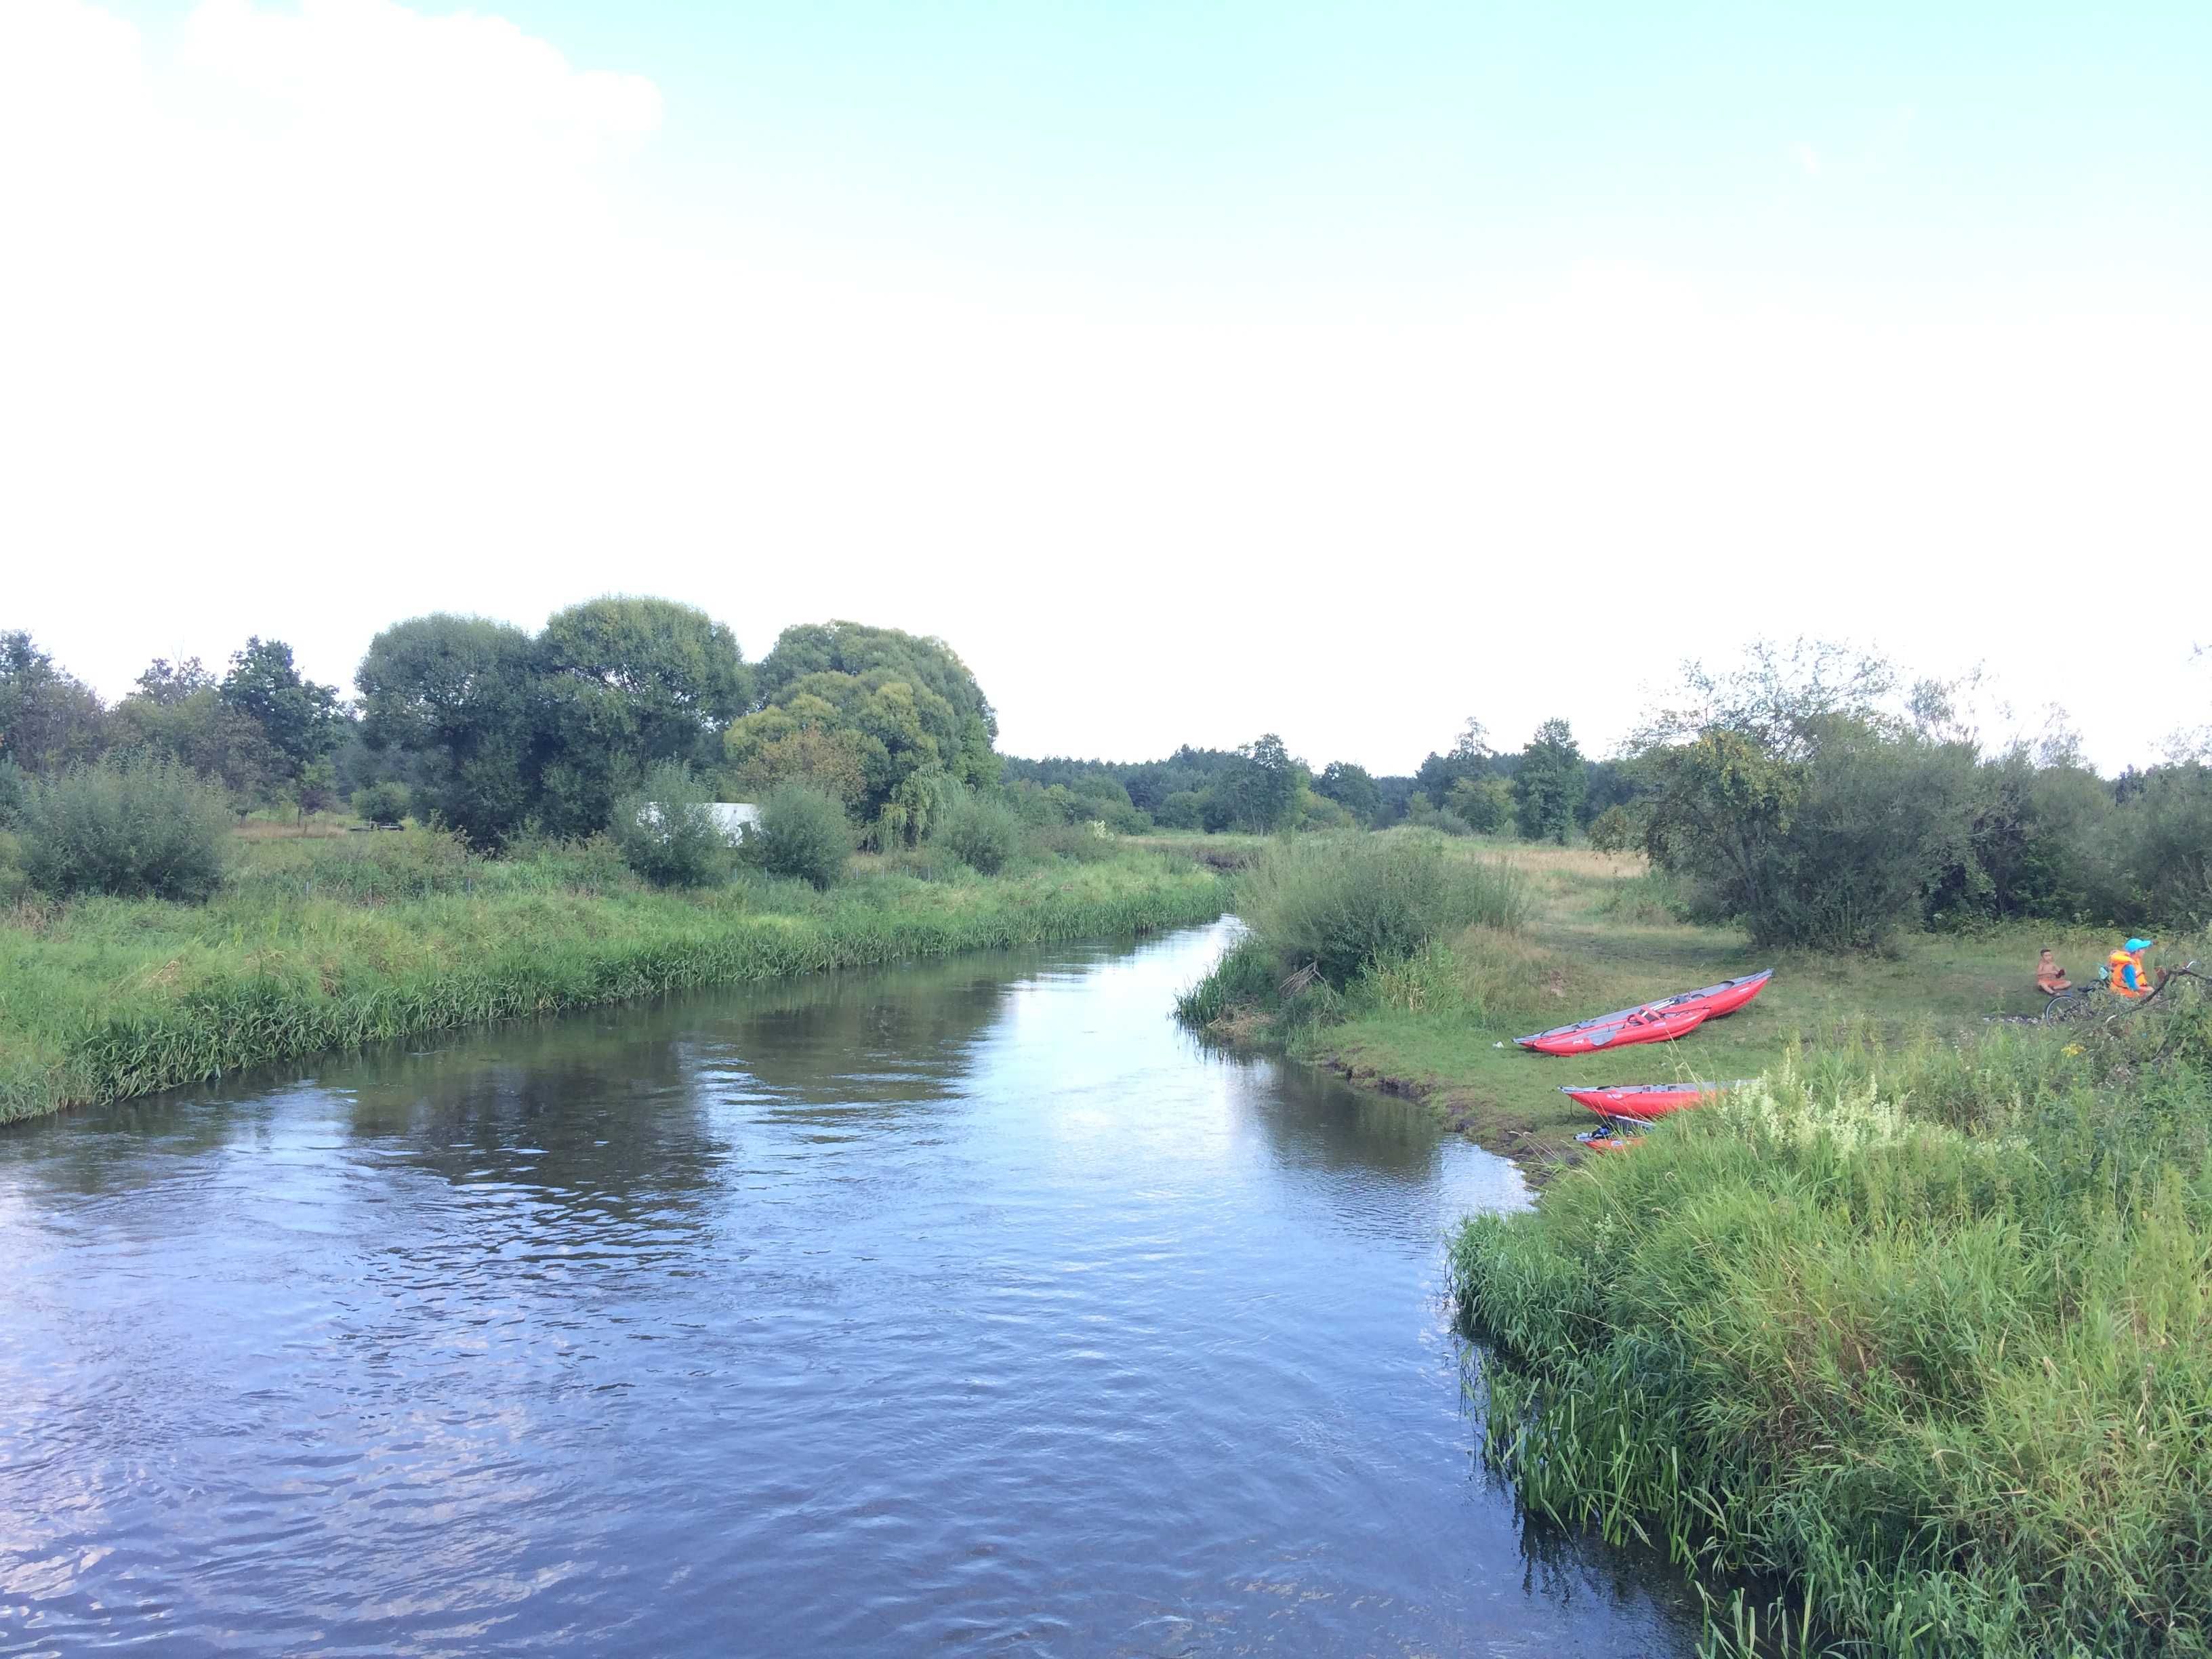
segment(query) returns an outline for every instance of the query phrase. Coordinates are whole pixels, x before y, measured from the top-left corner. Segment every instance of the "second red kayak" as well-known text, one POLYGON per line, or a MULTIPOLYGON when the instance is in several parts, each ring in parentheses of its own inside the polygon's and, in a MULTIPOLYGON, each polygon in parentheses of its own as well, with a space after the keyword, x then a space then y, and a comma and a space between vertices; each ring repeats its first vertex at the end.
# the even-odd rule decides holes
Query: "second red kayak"
POLYGON ((1668 1039, 1685 1034, 1706 1018, 1723 1018, 1745 1006, 1765 988, 1774 970, 1770 969, 1516 1039, 1519 1046, 1550 1054, 1573 1054, 1638 1042, 1668 1039))
POLYGON ((1726 1089, 1736 1085, 1710 1082, 1691 1082, 1631 1085, 1601 1089, 1563 1087, 1561 1091, 1602 1116, 1650 1121, 1674 1111, 1707 1103, 1726 1089))

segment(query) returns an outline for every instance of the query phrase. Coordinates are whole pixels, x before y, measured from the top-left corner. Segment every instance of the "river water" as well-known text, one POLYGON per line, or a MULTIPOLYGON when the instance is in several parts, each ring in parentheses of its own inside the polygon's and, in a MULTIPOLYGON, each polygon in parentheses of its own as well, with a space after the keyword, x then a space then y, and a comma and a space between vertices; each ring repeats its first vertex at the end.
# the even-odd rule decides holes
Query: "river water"
POLYGON ((1688 1654, 1695 1624, 1664 1571, 1528 1526, 1480 1463, 1443 1294, 1443 1234, 1465 1212, 1528 1201, 1514 1170, 1401 1103, 1369 1098, 1291 1066, 1210 1054, 1170 1022, 1170 1002, 1221 946, 1217 927, 1136 946, 1053 948, 623 1009, 330 1065, 303 1081, 258 1081, 0 1130, 0 1652, 72 1655, 139 1644, 161 1654, 1688 1654))

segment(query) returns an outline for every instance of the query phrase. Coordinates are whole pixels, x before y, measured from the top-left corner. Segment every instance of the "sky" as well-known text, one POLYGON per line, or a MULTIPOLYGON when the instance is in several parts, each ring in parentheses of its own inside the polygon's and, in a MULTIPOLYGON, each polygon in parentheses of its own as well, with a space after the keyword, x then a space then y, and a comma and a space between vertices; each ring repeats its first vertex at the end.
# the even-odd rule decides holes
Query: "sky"
POLYGON ((473 11, 426 0, 0 0, 0 616, 112 697, 155 656, 222 659, 250 633, 290 641, 310 674, 343 685, 380 626, 440 609, 538 624, 555 608, 609 591, 665 594, 727 621, 752 659, 789 623, 845 617, 947 638, 998 706, 1006 750, 1139 758, 1279 732, 1296 754, 1404 773, 1474 715, 1508 748, 1555 714, 1604 754, 1692 657, 1725 665, 1754 637, 1841 637, 1938 675, 1986 669, 1985 735, 2043 730, 2056 704, 2102 767, 2147 763, 2212 712, 2212 515, 2211 5, 1234 4, 495 0, 473 11))

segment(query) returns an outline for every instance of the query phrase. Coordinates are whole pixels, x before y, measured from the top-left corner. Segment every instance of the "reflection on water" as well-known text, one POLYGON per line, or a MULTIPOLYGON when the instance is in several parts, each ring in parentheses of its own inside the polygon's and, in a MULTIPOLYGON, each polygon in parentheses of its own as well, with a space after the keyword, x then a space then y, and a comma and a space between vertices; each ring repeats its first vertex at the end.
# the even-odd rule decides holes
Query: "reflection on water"
POLYGON ((192 1653, 835 1652, 1686 1654, 1691 1622, 1666 1574, 1528 1529, 1480 1470, 1440 1291, 1443 1230, 1466 1209, 1525 1201, 1512 1170, 1398 1103, 1364 1097, 1296 1069, 1207 1054, 1168 1021, 1169 1001, 1220 945, 1211 928, 1142 946, 1014 953, 625 1009, 336 1065, 313 1079, 167 1098, 0 1133, 0 1259, 9 1265, 8 1343, 0 1347, 0 1653, 67 1653, 135 1638, 192 1653))

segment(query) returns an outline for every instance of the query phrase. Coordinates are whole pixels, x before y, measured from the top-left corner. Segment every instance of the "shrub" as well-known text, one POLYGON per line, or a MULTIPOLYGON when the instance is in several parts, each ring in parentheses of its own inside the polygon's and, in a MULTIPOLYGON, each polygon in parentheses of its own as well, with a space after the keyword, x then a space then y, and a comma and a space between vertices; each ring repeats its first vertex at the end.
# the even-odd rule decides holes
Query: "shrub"
POLYGON ((970 795, 957 800, 940 819, 934 840, 946 851, 982 875, 993 875, 1001 870, 1020 848, 1024 827, 1012 809, 998 800, 970 795))
POLYGON ((769 873, 805 880, 819 890, 826 890, 842 878, 854 846, 852 826, 836 799, 803 785, 787 783, 773 790, 761 804, 760 822, 745 841, 746 856, 769 873))
POLYGON ((93 892, 196 902, 208 897, 221 884, 232 816, 221 788, 167 759, 125 757, 76 768, 28 787, 21 811, 21 852, 24 872, 31 885, 57 896, 93 892))
POLYGON ((1239 880, 1238 913, 1285 969, 1312 964, 1326 983, 1340 991, 1364 968, 1402 958, 1478 922, 1510 930, 1525 921, 1530 902, 1524 878, 1503 862, 1453 855, 1436 839, 1395 831, 1380 835, 1309 837, 1275 845, 1239 880))
POLYGON ((1615 805, 1607 808, 1590 823, 1588 833, 1589 844, 1593 850, 1610 854, 1624 853, 1638 846, 1641 839, 1636 823, 1625 806, 1615 805))
POLYGON ((354 793, 350 804, 357 815, 371 824, 380 826, 398 826, 407 815, 410 801, 410 791, 404 786, 395 781, 383 781, 363 787, 354 793))
POLYGON ((11 759, 0 756, 0 830, 9 830, 20 823, 28 787, 26 775, 11 759))
POLYGON ((694 887, 706 884, 726 869, 729 862, 727 840, 713 811, 708 788, 687 765, 665 763, 648 770, 641 788, 618 800, 611 830, 624 862, 642 878, 659 887, 694 887))

